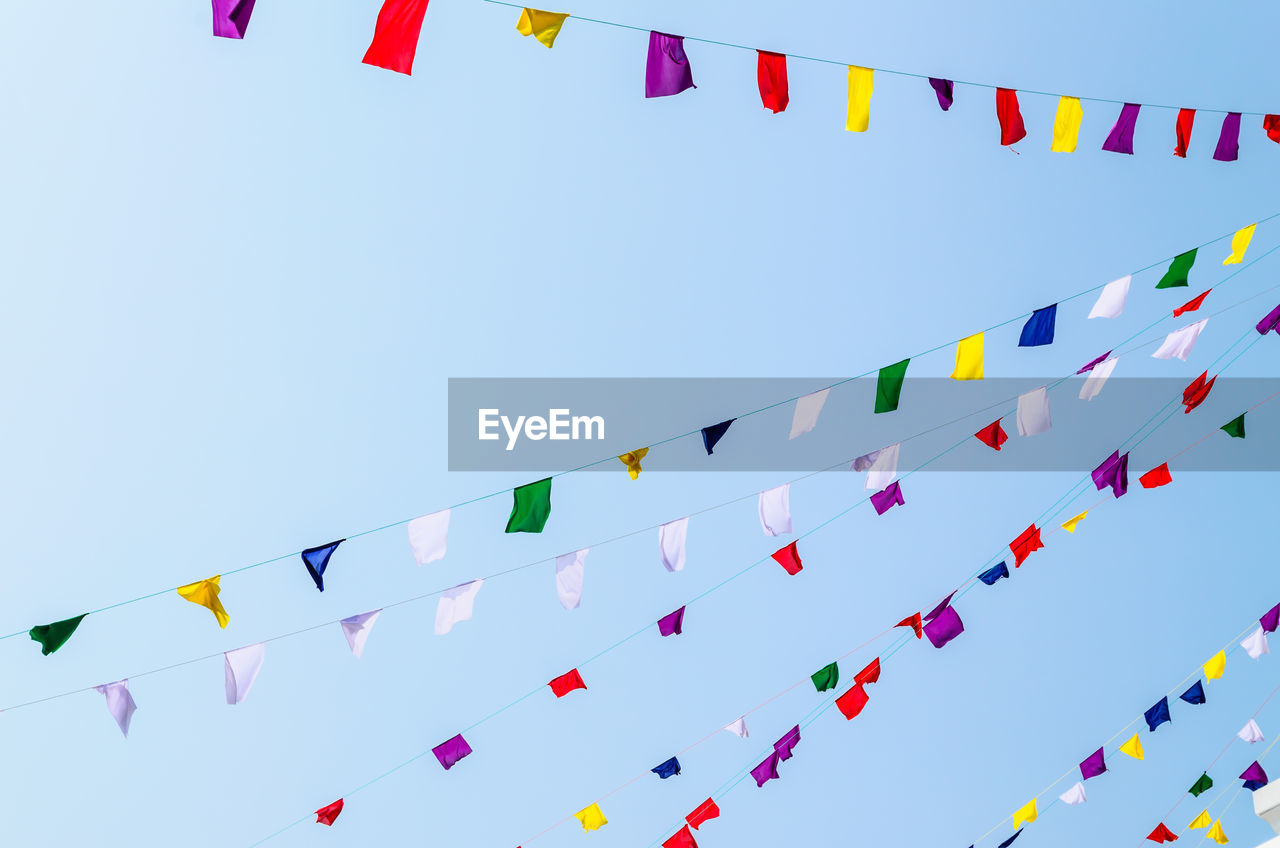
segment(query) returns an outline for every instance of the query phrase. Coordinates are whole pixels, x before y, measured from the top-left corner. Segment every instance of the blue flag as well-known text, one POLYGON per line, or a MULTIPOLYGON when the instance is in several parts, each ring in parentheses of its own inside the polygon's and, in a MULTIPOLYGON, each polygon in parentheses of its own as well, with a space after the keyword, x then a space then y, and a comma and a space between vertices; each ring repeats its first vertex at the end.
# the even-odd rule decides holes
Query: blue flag
POLYGON ((1162 724, 1171 721, 1167 695, 1145 712, 1144 717, 1149 728, 1149 731, 1153 732, 1162 724))
POLYGON ((737 419, 730 419, 714 425, 702 428, 701 432, 704 445, 707 455, 712 455, 715 446, 725 434, 731 425, 737 419))
POLYGON ((978 575, 978 579, 987 585, 992 585, 1000 579, 1009 577, 1009 572, 1005 561, 1001 562, 978 575))
POLYGON ((331 556, 337 548, 345 539, 341 539, 329 544, 304 550, 301 555, 308 572, 320 591, 324 592, 323 576, 331 556))
POLYGON ((1027 321, 1021 332, 1019 343, 1019 347, 1029 347, 1053 344, 1056 319, 1056 313, 1057 303, 1035 311, 1027 321))
POLYGON ((1019 829, 1010 837, 1004 841, 999 844, 998 848, 1006 848, 1010 845, 1019 837, 1023 829, 1019 829))
POLYGON ((1181 700, 1194 705, 1204 704, 1206 700, 1202 681, 1198 681, 1185 692, 1180 695, 1181 700))
POLYGON ((681 773, 680 765, 676 757, 673 757, 650 770, 662 779, 666 779, 670 777, 681 773))

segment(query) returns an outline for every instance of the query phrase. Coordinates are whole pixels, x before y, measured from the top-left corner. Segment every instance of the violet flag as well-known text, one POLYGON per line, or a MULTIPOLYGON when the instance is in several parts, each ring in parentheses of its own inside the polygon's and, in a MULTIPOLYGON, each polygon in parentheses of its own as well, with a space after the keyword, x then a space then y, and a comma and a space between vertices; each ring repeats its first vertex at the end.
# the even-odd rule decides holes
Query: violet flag
POLYGON ((1219 138, 1212 159, 1219 161, 1234 161, 1238 158, 1239 146, 1238 142, 1239 138, 1241 118, 1241 113, 1228 113, 1223 121, 1219 138))
POLYGON ((253 11, 256 0, 212 0, 213 26, 213 36, 218 37, 237 39, 243 39, 253 11))
POLYGON ((680 635, 682 631, 683 618, 685 610, 685 605, 677 610, 665 616, 658 620, 658 625, 661 636, 680 635))
POLYGON ((1083 779, 1086 780, 1105 773, 1107 770, 1105 763, 1104 749, 1100 748, 1089 756, 1078 765, 1083 779))
POLYGON ((1078 375, 1090 372, 1099 364, 1108 358, 1112 352, 1111 349, 1105 353, 1095 358, 1079 369, 1076 373, 1078 375))
POLYGON ((472 753, 472 749, 462 735, 458 734, 445 742, 434 747, 432 751, 444 769, 448 770, 461 760, 472 753))
POLYGON ((943 111, 947 111, 953 105, 954 99, 954 83, 952 80, 929 77, 929 83, 937 96, 938 104, 943 111))
POLYGON ((1102 150, 1107 151, 1128 154, 1134 154, 1133 142, 1136 124, 1141 104, 1125 103, 1115 124, 1103 145, 1102 150))
POLYGON ((1264 335, 1273 330, 1275 330, 1280 323, 1280 305, 1278 305, 1259 321, 1256 327, 1258 333, 1264 335))
POLYGON ((763 762, 751 770, 751 775, 755 780, 758 787, 762 787, 768 780, 779 778, 778 770, 779 756, 776 751, 768 756, 763 762))
POLYGON ((1128 483, 1127 470, 1129 453, 1121 455, 1116 450, 1092 472, 1092 478, 1098 491, 1110 486, 1113 492, 1114 497, 1118 498, 1126 493, 1128 483))
POLYGON ((647 98, 675 95, 695 86, 693 82, 691 67, 683 46, 683 37, 650 31, 645 83, 645 94, 647 98))
POLYGON ((870 496, 870 500, 878 515, 882 515, 895 505, 904 505, 905 502, 901 492, 900 483, 896 480, 885 489, 870 496))
POLYGON ((1277 604, 1262 616, 1259 620, 1260 626, 1268 633, 1274 632, 1280 624, 1280 604, 1277 604))
POLYGON ((1259 762, 1255 760, 1238 778, 1244 781, 1243 787, 1251 791, 1255 791, 1259 788, 1266 786, 1269 781, 1265 772, 1259 762))
POLYGON ((780 760, 786 760, 791 758, 793 750, 800 740, 800 727, 797 725, 781 737, 774 745, 775 752, 778 756, 780 760))
POLYGON ((965 631, 963 623, 955 609, 948 605, 930 622, 924 626, 924 632, 936 649, 941 648, 965 631))

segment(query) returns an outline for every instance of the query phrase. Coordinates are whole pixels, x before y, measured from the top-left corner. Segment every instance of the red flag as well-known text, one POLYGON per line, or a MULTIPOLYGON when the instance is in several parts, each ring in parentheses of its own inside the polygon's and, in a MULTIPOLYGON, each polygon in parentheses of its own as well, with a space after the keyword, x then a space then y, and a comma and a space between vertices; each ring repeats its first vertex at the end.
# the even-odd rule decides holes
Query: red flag
POLYGON ((1173 317, 1180 317, 1183 313, 1197 311, 1200 307, 1212 289, 1209 289, 1181 306, 1173 310, 1173 317))
POLYGON ((780 564, 788 574, 794 575, 803 569, 802 562, 797 549, 797 543, 794 541, 787 546, 775 552, 771 557, 780 564))
POLYGON ((1161 843, 1176 841, 1179 837, 1173 833, 1161 822, 1151 833, 1146 839, 1154 842, 1161 843))
POLYGON ((1172 482, 1170 471, 1166 462, 1142 475, 1139 479, 1139 481, 1143 488, 1154 488, 1168 484, 1172 482))
POLYGON ((1176 121, 1176 139, 1175 156, 1185 158, 1187 153, 1192 131, 1195 114, 1195 110, 1183 108, 1179 111, 1176 121))
POLYGON ((855 675, 855 682, 858 684, 867 684, 879 682, 881 668, 880 659, 877 657, 862 670, 855 675))
POLYGON ((1263 126, 1268 138, 1275 142, 1280 143, 1280 115, 1269 114, 1264 116, 1263 126))
POLYGON ((405 74, 411 74, 421 27, 429 0, 384 0, 377 19, 373 39, 361 62, 405 74))
POLYGON ((1040 537, 1040 529, 1033 523, 1009 545, 1015 560, 1015 568, 1019 567, 1031 553, 1044 547, 1040 537))
POLYGON ((923 629, 922 628, 922 614, 918 612, 913 615, 903 619, 894 627, 899 627, 910 626, 913 630, 917 639, 922 638, 923 629))
POLYGON ((869 701, 869 699, 860 681, 837 699, 835 704, 848 721, 858 716, 869 701))
POLYGON ((775 114, 785 110, 789 102, 789 91, 786 59, 786 55, 758 50, 758 68, 757 72, 759 92, 764 108, 772 110, 775 114))
POLYGON ((1007 434, 1003 429, 1001 425, 1001 420, 997 419, 996 421, 973 434, 982 442, 996 451, 1000 451, 1002 445, 1008 438, 1007 434))
POLYGON ((663 848, 698 848, 697 843, 689 829, 688 825, 685 825, 675 834, 667 840, 662 843, 663 848))
POLYGON ((317 822, 330 827, 342 811, 344 803, 341 798, 336 801, 314 812, 317 816, 317 822))
POLYGON ((703 823, 711 819, 718 818, 720 814, 720 810, 712 798, 709 798, 696 809, 685 817, 689 826, 696 830, 703 823))
POLYGON ((1001 145, 1011 145, 1026 137, 1026 132, 1019 106, 1016 89, 997 88, 996 95, 996 102, 997 114, 1001 130, 1001 145))
POLYGON ((1204 372, 1185 388, 1183 394, 1184 413, 1188 413, 1202 404, 1207 397, 1216 379, 1216 376, 1206 382, 1207 372, 1204 372))
POLYGON ((561 675, 552 680, 548 684, 557 698, 560 698, 573 691, 579 689, 587 690, 587 688, 577 668, 561 675))

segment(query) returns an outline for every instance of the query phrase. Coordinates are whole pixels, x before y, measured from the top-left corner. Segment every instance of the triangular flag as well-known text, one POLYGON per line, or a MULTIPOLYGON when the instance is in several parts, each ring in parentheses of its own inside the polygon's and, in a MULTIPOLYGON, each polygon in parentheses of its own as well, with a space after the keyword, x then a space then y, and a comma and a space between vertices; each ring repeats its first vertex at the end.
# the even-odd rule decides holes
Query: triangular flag
POLYGON ((745 721, 745 717, 741 717, 726 726, 722 729, 741 738, 749 738, 749 732, 745 721))
POLYGON ((1207 679, 1211 680, 1220 678, 1223 674, 1225 669, 1225 651, 1219 651, 1216 655, 1202 665, 1207 679))
POLYGON ((1196 341, 1208 322, 1207 318, 1169 333, 1158 349, 1153 353, 1151 357, 1165 360, 1176 357, 1185 362, 1193 349, 1196 341))
POLYGON ((380 609, 341 619, 340 624, 352 654, 358 659, 362 657, 364 648, 373 626, 380 614, 380 609))
POLYGON ((1036 821, 1038 817, 1037 805, 1035 797, 1013 814, 1013 827, 1018 830, 1024 823, 1032 823, 1036 821))
POLYGON ((789 438, 792 439, 809 432, 816 426, 820 413, 829 393, 828 388, 797 398, 789 438))
POLYGON ((974 436, 989 447, 999 452, 1002 446, 1009 437, 1002 427, 1001 420, 997 420, 978 431, 974 436))
POLYGON ((1174 257, 1169 268, 1156 285, 1157 289, 1177 287, 1185 287, 1189 285, 1188 279, 1189 273, 1194 264, 1198 249, 1193 249, 1174 257))
POLYGON ((691 66, 683 45, 683 37, 652 31, 650 35, 646 68, 645 89, 645 98, 650 98, 675 95, 691 88, 696 88, 693 81, 691 66))
POLYGON ((940 107, 944 112, 949 110, 954 101, 954 81, 942 78, 935 78, 928 78, 930 86, 934 91, 940 107))
POLYGON ((699 826, 709 820, 719 817, 720 813, 718 806, 712 798, 708 798, 692 812, 686 816, 686 821, 691 828, 698 830, 699 826))
POLYGON ((345 538, 322 546, 309 548, 301 552, 301 556, 307 571, 315 583, 318 590, 323 592, 324 588, 323 577, 329 561, 332 555, 345 538))
POLYGON ((849 64, 847 68, 847 103, 846 130, 853 132, 865 132, 869 127, 870 102, 873 92, 873 69, 849 64))
POLYGON ((1099 318, 1115 318, 1121 315, 1125 307, 1132 278, 1130 274, 1106 284, 1088 315, 1088 319, 1099 318))
POLYGON ((647 455, 650 448, 646 447, 622 454, 617 457, 626 467, 629 475, 632 480, 636 480, 642 471, 641 462, 647 455))
MULTIPOLYGON (((1230 842, 1225 834, 1221 825, 1220 820, 1215 820, 1206 837, 1221 845, 1230 842)), ((1236 127, 1238 135, 1238 124, 1239 116, 1236 115, 1236 127)), ((1223 133, 1226 134, 1225 121, 1223 133)), ((1215 152, 1215 159, 1219 158, 1215 152)))
POLYGON ((789 482, 780 486, 760 493, 758 501, 758 510, 761 526, 766 536, 775 536, 792 533, 792 522, 789 504, 789 482))
POLYGON ((176 588, 177 593, 186 600, 209 609, 215 617, 220 627, 225 629, 229 621, 229 616, 219 599, 220 589, 220 575, 176 588))
POLYGON ((1020 335, 1018 347, 1029 347, 1049 345, 1053 343, 1055 332, 1057 303, 1046 307, 1035 310, 1025 323, 1020 335))
POLYGON ((1208 814, 1206 809, 1193 819, 1188 825, 1188 829, 1200 829, 1209 827, 1213 820, 1208 814))
POLYGON ((1150 732, 1154 732, 1158 727, 1164 723, 1171 722, 1171 718, 1169 710, 1168 697, 1164 696, 1154 705, 1144 712, 1144 718, 1148 726, 1150 732))
POLYGON ((1119 751, 1135 759, 1140 760, 1144 760, 1144 751, 1138 734, 1135 733, 1131 738, 1119 747, 1119 751))
POLYGON ((1022 831, 1020 828, 1011 836, 1000 843, 996 848, 1007 848, 1021 835, 1022 831))
POLYGON ((1102 363, 1110 356, 1113 351, 1110 350, 1096 357, 1077 370, 1076 375, 1092 372, 1094 368, 1102 363))
POLYGON ((1082 400, 1090 401, 1098 396, 1106 382, 1115 369, 1119 359, 1112 358, 1100 363, 1091 370, 1089 376, 1084 382, 1078 397, 1082 400))
POLYGON ((687 824, 686 824, 675 834, 662 843, 662 848, 698 848, 698 844, 692 835, 687 824))
POLYGON ((1031 553, 1044 547, 1040 535, 1040 529, 1033 523, 1009 545, 1015 560, 1015 568, 1019 567, 1028 557, 1031 553))
POLYGON ((555 575, 557 596, 564 609, 578 609, 583 591, 585 572, 585 560, 590 548, 584 548, 572 553, 557 556, 555 562, 555 575))
POLYGON ((1147 840, 1159 843, 1173 842, 1177 840, 1178 836, 1174 834, 1161 822, 1146 838, 1147 840))
POLYGON ((1198 311, 1200 307, 1213 289, 1209 289, 1173 310, 1173 317, 1177 318, 1184 314, 1184 313, 1198 311))
POLYGON ((531 35, 548 48, 552 48, 564 22, 570 15, 566 13, 557 13, 533 9, 527 7, 522 9, 516 28, 520 34, 527 37, 531 35))
POLYGON ((1251 659, 1257 659, 1264 654, 1269 654, 1269 646, 1265 632, 1260 626, 1255 632, 1241 642, 1241 646, 1245 649, 1251 659))
POLYGON ((725 434, 729 428, 736 419, 729 419, 717 424, 702 428, 701 432, 705 451, 708 455, 712 455, 715 447, 725 434))
POLYGON ((243 39, 253 11, 256 0, 212 0, 213 22, 213 36, 235 39, 243 39))
POLYGON ((444 635, 450 632, 454 625, 459 622, 471 620, 476 597, 484 582, 484 579, 476 579, 443 591, 438 602, 434 630, 435 635, 444 635))
POLYGON ((980 380, 984 379, 983 366, 983 359, 984 333, 980 332, 960 340, 957 345, 955 367, 951 375, 951 379, 959 381, 980 380))
POLYGON ((405 74, 411 74, 422 22, 428 6, 428 0, 384 0, 378 16, 372 41, 361 62, 405 74))
POLYGON ((1253 744, 1264 741, 1264 736, 1259 726, 1252 717, 1241 730, 1237 734, 1240 739, 1246 743, 1253 744))
POLYGON ((587 688, 580 674, 579 670, 575 668, 551 680, 548 685, 558 699, 563 697, 569 693, 579 689, 586 690, 587 688))
POLYGON ((1062 524, 1061 527, 1069 533, 1074 533, 1077 526, 1081 521, 1085 519, 1088 513, 1087 509, 1062 524))
POLYGON ((796 575, 803 567, 801 559, 798 553, 797 544, 794 540, 793 542, 772 554, 772 558, 790 575, 796 575))
POLYGON ((858 716, 865 707, 869 700, 863 685, 860 681, 835 700, 836 706, 848 721, 858 716))
POLYGON ((506 533, 524 532, 533 533, 541 533, 548 521, 551 509, 551 497, 552 478, 545 479, 513 489, 513 507, 505 529, 506 533))
POLYGON ((125 738, 128 738, 131 719, 137 708, 128 686, 128 679, 93 687, 98 692, 104 695, 108 709, 125 738))
POLYGON ((1194 380, 1184 389, 1182 401, 1184 406, 1184 413, 1189 413, 1199 406, 1206 400, 1216 381, 1216 377, 1206 380, 1208 372, 1202 372, 1202 374, 1194 380))
POLYGON ((87 613, 69 619, 44 625, 35 626, 29 630, 29 635, 32 640, 38 642, 41 646, 42 655, 47 656, 55 652, 65 644, 76 630, 81 622, 87 616, 87 613))
POLYGON ((1016 143, 1026 137, 1025 126, 1020 111, 1016 90, 1005 88, 996 88, 996 105, 997 115, 1000 127, 1000 142, 1003 147, 1016 143))
POLYGON ((1049 431, 1052 424, 1047 387, 1042 387, 1019 396, 1016 411, 1016 418, 1017 428, 1020 436, 1033 436, 1049 431))
POLYGON ((338 817, 342 811, 344 806, 344 802, 341 798, 336 801, 321 808, 315 811, 317 823, 323 824, 330 827, 338 817))
MULTIPOLYGON (((1206 771, 1193 784, 1188 791, 1194 797, 1198 797, 1202 794, 1210 789, 1214 784, 1212 779, 1208 776, 1206 771)), ((1208 822, 1207 819, 1204 824, 1199 826, 1207 826, 1208 822)))
POLYGON ((408 524, 408 536, 415 560, 419 566, 442 559, 446 555, 448 530, 452 510, 446 509, 417 518, 408 524))
POLYGON ((1268 776, 1263 768, 1256 759, 1239 777, 1244 782, 1243 787, 1251 791, 1255 791, 1264 786, 1269 782, 1268 776))
POLYGON ((1205 703, 1206 699, 1202 681, 1197 680, 1196 682, 1178 697, 1183 701, 1193 705, 1199 705, 1205 703))
POLYGON ((1170 471, 1166 462, 1140 476, 1139 482, 1143 488, 1151 489, 1166 485, 1172 482, 1170 471))
POLYGON ((1279 603, 1261 616, 1259 620, 1260 626, 1268 633, 1274 632, 1280 625, 1280 605, 1279 603))
POLYGON ((878 373, 874 409, 874 413, 884 413, 897 410, 906 373, 910 362, 909 358, 882 368, 878 373))
POLYGON ((786 56, 782 54, 758 50, 757 73, 758 88, 763 107, 776 114, 785 110, 789 102, 789 87, 786 56))
POLYGON ((1083 779, 1086 780, 1097 776, 1106 772, 1104 748, 1099 748, 1079 764, 1079 768, 1083 779))
POLYGON ((922 619, 921 613, 917 612, 899 622, 895 627, 903 627, 908 626, 912 628, 918 640, 923 636, 922 619))
POLYGON ((1242 413, 1231 421, 1219 428, 1233 438, 1246 438, 1245 431, 1245 417, 1246 413, 1242 413))
POLYGON ((1084 786, 1082 782, 1076 782, 1073 786, 1064 793, 1059 796, 1059 799, 1070 806, 1076 806, 1086 802, 1087 798, 1084 786))
POLYGON ((432 752, 445 770, 451 769, 457 762, 474 752, 461 733, 432 748, 432 752))
POLYGON ((1000 579, 1008 578, 1010 576, 1005 560, 1001 562, 983 572, 978 575, 978 579, 986 585, 993 585, 1000 579))
POLYGON ((815 686, 817 692, 822 692, 833 689, 837 686, 839 678, 838 662, 832 662, 811 675, 811 679, 815 686))
POLYGON ((686 543, 689 518, 685 517, 659 526, 660 561, 669 572, 682 571, 686 562, 686 543))
POLYGON ((657 623, 661 636, 680 635, 682 631, 683 618, 685 613, 686 606, 681 606, 679 609, 659 619, 657 623))
POLYGON ((239 704, 247 697, 259 673, 265 658, 265 644, 260 643, 229 651, 224 653, 225 689, 227 705, 239 704))
POLYGON ((673 756, 667 760, 650 770, 661 779, 667 779, 670 777, 680 775, 681 770, 678 758, 673 756))

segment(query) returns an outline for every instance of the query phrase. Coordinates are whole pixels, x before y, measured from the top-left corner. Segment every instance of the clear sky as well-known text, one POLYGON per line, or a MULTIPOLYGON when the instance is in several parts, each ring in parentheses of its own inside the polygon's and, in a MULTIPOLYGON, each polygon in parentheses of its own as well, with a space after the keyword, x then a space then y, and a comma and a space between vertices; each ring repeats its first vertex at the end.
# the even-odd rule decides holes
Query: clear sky
MULTIPOLYGON (((1201 114, 1187 161, 1172 157, 1174 112, 1143 108, 1132 158, 1098 151, 1120 107, 1087 103, 1078 154, 1050 154, 1053 98, 1022 97, 1029 137, 1013 151, 999 146, 992 91, 963 87, 945 115, 923 80, 877 75, 869 133, 844 132, 844 68, 792 61, 790 109, 778 117, 760 110, 751 53, 688 43, 697 90, 656 102, 642 98, 645 34, 570 20, 553 51, 515 33, 516 10, 472 0, 436 0, 428 12, 412 79, 359 64, 380 4, 261 0, 243 43, 212 39, 207 3, 19 4, 8 11, 0 45, 5 110, 0 185, 0 355, 5 363, 2 635, 527 483, 522 475, 446 473, 447 377, 835 377, 863 372, 1107 281, 1280 210, 1274 190, 1280 151, 1246 115, 1238 163, 1211 161, 1221 115, 1201 114)), ((639 637, 582 668, 589 690, 557 701, 544 689, 466 734, 476 753, 446 774, 429 756, 352 795, 354 790, 731 576, 779 545, 761 534, 752 498, 693 519, 686 570, 666 573, 650 532, 591 550, 581 609, 560 609, 549 562, 486 583, 471 620, 436 638, 433 600, 388 609, 356 661, 336 625, 268 644, 266 664, 247 702, 226 706, 220 657, 133 680, 139 709, 126 742, 92 691, 0 715, 4 829, 11 844, 247 846, 345 793, 349 805, 333 829, 303 823, 269 845, 648 846, 822 701, 807 681, 748 717, 749 741, 721 733, 680 757, 685 773, 666 782, 649 775, 601 802, 611 824, 585 837, 574 822, 530 838, 806 676, 957 585, 1080 478, 1078 474, 913 475, 906 505, 878 519, 865 505, 801 541, 806 570, 792 579, 772 565, 752 570, 691 606, 680 638, 639 637)), ((1130 722, 1276 601, 1273 478, 1262 474, 1177 474, 1173 486, 1100 506, 1072 537, 1059 532, 1010 580, 959 601, 968 632, 941 652, 914 641, 887 661, 866 713, 849 723, 831 709, 809 727, 778 782, 738 785, 700 837, 704 846, 871 844, 966 846, 1130 722)), ((1271 3, 1014 4, 595 3, 564 11, 781 51, 1044 91, 1207 108, 1280 111, 1273 61, 1277 14, 1271 3)), ((779 484, 788 474, 646 473, 634 484, 619 470, 557 479, 545 534, 504 536, 507 495, 455 511, 447 559, 417 569, 401 527, 344 544, 319 595, 296 558, 223 579, 230 628, 171 594, 89 617, 67 647, 47 659, 24 637, 0 641, 2 707, 254 643, 600 541, 779 484)), ((1047 810, 1020 845, 1138 844, 1277 684, 1274 657, 1254 663, 1237 650, 1201 708, 1178 703, 1139 763, 1115 758, 1082 807, 1047 810)), ((1122 319, 1085 322, 1091 297, 1062 306, 1055 345, 1019 351, 1016 323, 987 337, 989 376, 1063 375, 1223 277, 1224 241, 1203 249, 1188 290, 1153 292, 1157 271, 1138 276, 1122 319)), ((1189 363, 1123 359, 1124 375, 1197 376, 1278 299, 1274 291, 1212 320, 1189 363)), ((861 475, 831 474, 792 487, 796 529, 805 532, 864 497, 861 475)), ((1210 298, 1214 310, 1273 287, 1280 256, 1259 261, 1210 298)), ((1274 458, 1280 410, 1251 413, 1243 450, 1274 458)), ((1223 821, 1233 844, 1254 845, 1268 834, 1243 795, 1223 821)), ((1237 413, 1215 399, 1175 423, 1191 442, 1237 413)), ((1232 367, 1231 374, 1274 375, 1280 352, 1267 337, 1232 367)), ((1257 753, 1236 742, 1211 773, 1225 787, 1257 753)), ((950 350, 913 362, 914 376, 946 376, 950 350)), ((659 437, 709 424, 671 408, 659 437)), ((841 663, 845 679, 891 643, 885 638, 841 663)), ((1280 244, 1276 222, 1259 228, 1250 257, 1280 244)), ((819 426, 850 428, 850 455, 875 448, 834 415, 819 426)), ((1179 831, 1203 805, 1187 800, 1167 821, 1179 831)), ((1258 719, 1270 739, 1280 732, 1276 701, 1258 719)), ((1137 449, 1135 473, 1162 461, 1137 449)), ((774 417, 783 451, 788 409, 774 417)))

